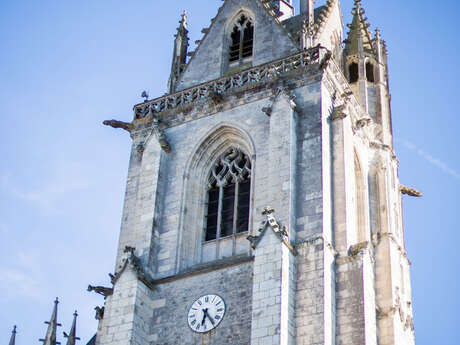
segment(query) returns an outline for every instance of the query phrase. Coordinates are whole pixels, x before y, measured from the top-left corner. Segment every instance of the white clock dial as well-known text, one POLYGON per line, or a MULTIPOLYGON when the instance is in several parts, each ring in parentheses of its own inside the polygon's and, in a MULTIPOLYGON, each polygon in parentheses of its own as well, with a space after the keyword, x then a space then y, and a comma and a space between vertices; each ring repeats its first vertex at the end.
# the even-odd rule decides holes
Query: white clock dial
POLYGON ((201 297, 193 303, 189 310, 187 318, 189 327, 194 331, 200 333, 205 333, 217 327, 224 317, 226 310, 226 306, 224 300, 219 296, 214 294, 210 294, 201 297))

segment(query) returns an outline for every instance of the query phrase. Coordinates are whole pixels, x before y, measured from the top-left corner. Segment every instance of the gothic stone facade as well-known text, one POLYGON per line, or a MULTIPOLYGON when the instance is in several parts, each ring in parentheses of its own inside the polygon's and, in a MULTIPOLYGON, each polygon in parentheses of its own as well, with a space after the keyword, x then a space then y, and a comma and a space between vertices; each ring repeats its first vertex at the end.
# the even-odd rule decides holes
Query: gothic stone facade
POLYGON ((398 162, 393 150, 385 45, 378 32, 372 38, 359 0, 355 1, 354 17, 344 48, 340 3, 336 0, 328 0, 325 6, 313 9, 314 1, 301 0, 301 14, 295 16, 290 1, 225 0, 191 58, 187 61, 187 22, 184 14, 177 33, 168 95, 136 105, 132 124, 113 121, 106 123, 129 131, 133 141, 112 296, 106 298, 104 315, 99 324, 96 343, 100 345, 172 345, 181 344, 246 345, 287 344, 310 345, 409 345, 414 344, 408 259, 404 247, 401 199, 402 188, 398 181, 398 162), (218 159, 229 150, 241 151, 250 161, 250 193, 246 231, 205 240, 210 171, 218 159), (222 322, 213 330, 204 334, 191 331, 187 321, 188 310, 196 299, 207 294, 217 294, 225 300, 227 310, 222 322))

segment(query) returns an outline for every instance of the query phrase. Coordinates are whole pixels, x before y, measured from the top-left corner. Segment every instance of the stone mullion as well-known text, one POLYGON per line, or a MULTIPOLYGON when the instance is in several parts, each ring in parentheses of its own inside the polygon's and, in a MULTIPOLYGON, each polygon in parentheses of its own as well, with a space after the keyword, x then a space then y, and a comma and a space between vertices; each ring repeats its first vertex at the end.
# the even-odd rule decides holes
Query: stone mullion
POLYGON ((219 183, 219 196, 218 209, 218 213, 216 237, 216 259, 220 258, 219 257, 220 249, 219 251, 219 246, 221 231, 222 216, 223 200, 223 188, 222 183, 219 183))
POLYGON ((235 186, 234 208, 233 219, 233 229, 232 250, 232 254, 235 255, 236 249, 236 238, 237 230, 238 214, 239 194, 239 182, 237 179, 235 186))

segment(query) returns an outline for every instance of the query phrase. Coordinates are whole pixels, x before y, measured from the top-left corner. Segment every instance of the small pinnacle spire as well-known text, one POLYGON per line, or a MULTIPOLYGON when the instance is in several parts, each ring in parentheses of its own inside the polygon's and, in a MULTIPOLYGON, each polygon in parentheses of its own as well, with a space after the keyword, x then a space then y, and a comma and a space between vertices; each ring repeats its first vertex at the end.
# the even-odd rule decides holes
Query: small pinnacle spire
POLYGON ((76 320, 78 316, 77 311, 74 311, 76 312, 72 315, 74 316, 72 326, 70 331, 67 335, 64 331, 64 337, 68 339, 66 344, 69 345, 74 345, 76 344, 76 340, 80 340, 80 338, 78 337, 76 337, 76 320))
POLYGON ((178 81, 181 75, 184 70, 187 60, 187 54, 189 42, 187 26, 187 14, 185 10, 184 11, 179 22, 180 25, 177 29, 177 33, 175 36, 173 58, 170 77, 168 83, 169 94, 175 92, 178 81))
POLYGON ((56 332, 57 326, 61 326, 61 324, 57 323, 57 309, 59 301, 58 298, 56 298, 51 318, 49 322, 45 322, 45 324, 48 324, 48 328, 44 339, 40 339, 39 341, 43 342, 43 345, 53 345, 60 344, 60 343, 56 341, 56 332))
POLYGON ((370 24, 367 23, 368 18, 364 17, 365 11, 361 4, 361 0, 354 0, 355 6, 352 11, 353 17, 352 23, 346 25, 350 30, 347 39, 345 40, 346 46, 345 48, 347 55, 352 55, 365 52, 370 53, 375 55, 375 52, 373 48, 372 41, 371 33, 369 30, 370 24))
POLYGON ((17 330, 17 326, 15 325, 12 332, 11 338, 9 344, 10 345, 15 345, 15 342, 17 330))

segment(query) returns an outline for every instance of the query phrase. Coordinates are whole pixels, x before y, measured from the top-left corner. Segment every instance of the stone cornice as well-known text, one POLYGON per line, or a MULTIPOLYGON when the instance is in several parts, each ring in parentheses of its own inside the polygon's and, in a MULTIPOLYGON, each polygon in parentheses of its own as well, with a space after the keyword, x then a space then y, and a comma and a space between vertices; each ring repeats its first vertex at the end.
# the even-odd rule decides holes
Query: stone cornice
POLYGON ((197 265, 180 272, 177 274, 162 278, 157 279, 152 282, 156 285, 163 284, 193 276, 225 268, 250 262, 254 261, 254 256, 246 255, 238 255, 240 256, 226 258, 197 265))

